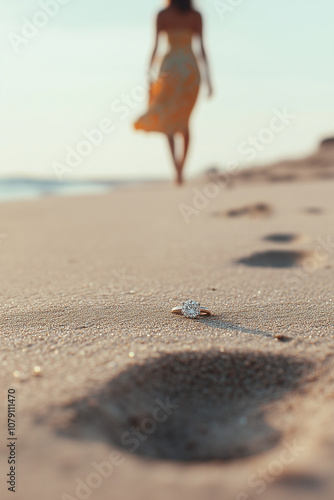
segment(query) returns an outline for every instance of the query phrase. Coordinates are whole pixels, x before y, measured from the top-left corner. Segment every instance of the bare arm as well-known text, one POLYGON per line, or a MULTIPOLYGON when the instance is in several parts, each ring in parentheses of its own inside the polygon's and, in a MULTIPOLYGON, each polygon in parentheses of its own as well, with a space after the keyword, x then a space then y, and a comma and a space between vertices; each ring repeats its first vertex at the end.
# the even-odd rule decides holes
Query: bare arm
POLYGON ((154 47, 149 66, 149 73, 151 74, 153 69, 156 58, 159 42, 160 35, 163 30, 161 15, 162 14, 158 14, 156 24, 156 34, 155 43, 154 47))
POLYGON ((213 96, 213 90, 211 78, 211 74, 208 60, 204 44, 203 27, 203 21, 202 16, 199 16, 198 23, 198 34, 200 41, 200 56, 203 62, 204 67, 206 84, 207 84, 209 97, 213 96))

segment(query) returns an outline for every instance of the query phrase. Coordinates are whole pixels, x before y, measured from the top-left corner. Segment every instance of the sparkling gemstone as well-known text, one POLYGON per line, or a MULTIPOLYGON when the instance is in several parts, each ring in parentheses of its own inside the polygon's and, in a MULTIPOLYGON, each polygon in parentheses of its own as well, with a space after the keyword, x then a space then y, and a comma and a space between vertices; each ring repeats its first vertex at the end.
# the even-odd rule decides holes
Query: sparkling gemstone
POLYGON ((190 300, 182 303, 182 312, 185 317, 193 319, 199 316, 200 314, 200 304, 194 301, 190 300))

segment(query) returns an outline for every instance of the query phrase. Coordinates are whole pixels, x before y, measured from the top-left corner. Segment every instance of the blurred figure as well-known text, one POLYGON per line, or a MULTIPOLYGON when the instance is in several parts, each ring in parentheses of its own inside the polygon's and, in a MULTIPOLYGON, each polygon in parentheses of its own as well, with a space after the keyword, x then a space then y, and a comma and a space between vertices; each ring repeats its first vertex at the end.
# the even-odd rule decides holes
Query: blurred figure
POLYGON ((169 0, 169 6, 157 15, 157 30, 155 46, 150 64, 150 72, 154 64, 158 49, 161 34, 167 34, 169 43, 169 51, 163 59, 157 81, 151 83, 150 92, 149 108, 146 114, 139 118, 135 124, 135 129, 150 132, 160 132, 167 135, 170 148, 176 172, 176 182, 180 185, 183 181, 183 171, 187 156, 190 141, 189 120, 198 96, 201 80, 198 62, 203 61, 204 65, 204 77, 208 87, 208 96, 212 97, 212 87, 208 63, 203 40, 203 22, 201 14, 193 8, 192 0, 169 0), (198 61, 192 49, 192 39, 199 39, 201 49, 198 61), (181 134, 183 144, 181 155, 176 151, 176 134, 181 134))

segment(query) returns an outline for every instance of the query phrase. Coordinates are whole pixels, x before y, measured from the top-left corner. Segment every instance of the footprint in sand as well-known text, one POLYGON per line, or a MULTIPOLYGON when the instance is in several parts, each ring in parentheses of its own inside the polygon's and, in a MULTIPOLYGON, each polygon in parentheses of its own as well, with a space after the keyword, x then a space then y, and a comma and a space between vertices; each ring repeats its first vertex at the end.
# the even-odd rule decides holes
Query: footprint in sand
POLYGON ((270 412, 275 410, 274 405, 299 386, 312 368, 311 362, 286 355, 254 352, 250 351, 244 352, 197 351, 169 353, 128 367, 99 390, 87 397, 74 402, 66 407, 71 413, 58 433, 69 438, 90 439, 107 443, 129 453, 134 453, 151 458, 181 461, 226 460, 258 454, 275 446, 284 436, 287 428, 275 429, 270 422, 270 412))
POLYGON ((266 241, 285 244, 283 243, 293 243, 302 241, 308 239, 305 237, 307 236, 290 233, 277 233, 273 234, 270 234, 264 237, 264 241, 266 241))
POLYGON ((305 260, 313 256, 313 252, 309 251, 268 250, 270 251, 258 252, 254 253, 247 257, 244 257, 235 262, 238 264, 242 264, 253 267, 287 268, 302 266, 305 260))
POLYGON ((216 212, 212 215, 217 216, 222 216, 231 218, 238 217, 246 216, 251 217, 267 217, 271 215, 273 211, 272 207, 265 203, 257 203, 255 204, 229 210, 224 212, 216 212))
POLYGON ((323 489, 324 489, 325 485, 322 479, 312 474, 292 473, 286 473, 280 477, 273 483, 273 487, 287 490, 291 493, 293 490, 296 494, 298 491, 302 493, 303 492, 309 493, 310 491, 314 492, 318 492, 323 489))
POLYGON ((313 215, 319 215, 323 214, 323 210, 321 208, 317 207, 308 207, 303 210, 305 213, 313 215))

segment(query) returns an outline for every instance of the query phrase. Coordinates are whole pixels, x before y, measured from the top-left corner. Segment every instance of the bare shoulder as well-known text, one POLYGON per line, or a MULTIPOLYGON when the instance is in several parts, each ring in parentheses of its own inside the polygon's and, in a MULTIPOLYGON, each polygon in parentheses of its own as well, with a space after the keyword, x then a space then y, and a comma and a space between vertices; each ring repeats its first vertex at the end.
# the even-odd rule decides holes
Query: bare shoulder
POLYGON ((196 18, 198 20, 202 20, 202 14, 198 11, 194 9, 193 8, 192 14, 193 12, 194 18, 196 18))
POLYGON ((162 9, 164 10, 160 10, 157 15, 157 19, 159 20, 163 20, 166 16, 166 10, 168 9, 162 9))
POLYGON ((168 9, 162 9, 164 10, 160 10, 157 15, 157 24, 159 29, 162 30, 164 29, 165 24, 166 20, 168 17, 168 9))
POLYGON ((171 22, 173 22, 174 18, 175 18, 175 14, 174 10, 170 7, 167 7, 167 8, 160 10, 157 17, 158 22, 162 28, 162 29, 171 22))
POLYGON ((157 17, 161 19, 164 19, 170 16, 171 12, 171 8, 169 7, 166 8, 159 11, 157 17))
POLYGON ((203 19, 202 15, 199 11, 195 10, 192 11, 194 26, 196 27, 196 31, 201 31, 203 23, 203 19))

